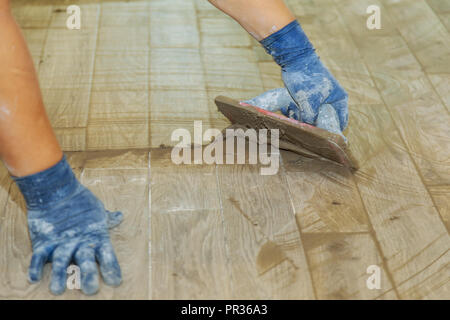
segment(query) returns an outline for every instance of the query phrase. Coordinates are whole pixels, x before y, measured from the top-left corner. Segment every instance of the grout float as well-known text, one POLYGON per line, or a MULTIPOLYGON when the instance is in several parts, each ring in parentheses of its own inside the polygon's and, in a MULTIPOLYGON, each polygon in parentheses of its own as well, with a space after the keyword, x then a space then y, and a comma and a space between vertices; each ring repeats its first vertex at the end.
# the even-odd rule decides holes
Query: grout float
POLYGON ((235 154, 237 157, 237 164, 246 164, 246 139, 248 139, 248 164, 261 164, 267 167, 261 167, 260 171, 261 175, 274 175, 278 172, 279 166, 279 129, 259 129, 259 130, 243 128, 227 128, 224 135, 220 130, 213 128, 208 129, 203 133, 202 121, 194 121, 194 140, 192 144, 192 139, 191 132, 184 128, 179 128, 173 131, 171 137, 171 141, 178 142, 172 150, 171 155, 172 162, 176 164, 192 164, 192 150, 194 151, 193 164, 235 164, 235 154), (203 142, 211 143, 203 147, 203 142), (236 152, 234 152, 236 139, 237 137, 236 152), (224 160, 224 142, 226 149, 224 160), (271 145, 270 152, 268 147, 269 143, 271 145))

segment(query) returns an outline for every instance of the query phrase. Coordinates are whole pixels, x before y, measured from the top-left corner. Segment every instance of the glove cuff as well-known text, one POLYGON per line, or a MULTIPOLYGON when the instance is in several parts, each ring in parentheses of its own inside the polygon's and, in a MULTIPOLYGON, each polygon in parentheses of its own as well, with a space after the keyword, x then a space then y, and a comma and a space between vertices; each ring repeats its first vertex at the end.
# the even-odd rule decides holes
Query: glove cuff
POLYGON ((59 201, 66 198, 75 191, 79 184, 79 183, 66 159, 65 154, 62 159, 57 164, 43 171, 30 175, 22 177, 12 177, 18 186, 25 199, 28 209, 40 209, 48 206, 52 203, 59 201))
POLYGON ((283 68, 288 67, 290 62, 296 61, 303 56, 307 56, 312 54, 316 51, 313 46, 302 29, 298 21, 294 20, 283 28, 260 41, 261 45, 265 48, 266 52, 270 54, 274 58, 275 62, 283 68))

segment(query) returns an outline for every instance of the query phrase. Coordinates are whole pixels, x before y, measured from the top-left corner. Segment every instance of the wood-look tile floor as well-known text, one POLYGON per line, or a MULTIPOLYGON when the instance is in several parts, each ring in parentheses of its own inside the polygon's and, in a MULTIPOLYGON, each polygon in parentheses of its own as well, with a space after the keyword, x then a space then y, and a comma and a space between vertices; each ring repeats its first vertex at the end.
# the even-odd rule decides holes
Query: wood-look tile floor
MULTIPOLYGON (((67 1, 49 0, 35 2, 15 0, 13 4, 15 17, 22 28, 37 68, 47 109, 58 138, 79 178, 112 210, 122 210, 125 216, 124 223, 112 231, 112 238, 124 273, 124 284, 115 290, 104 285, 94 298, 131 298, 176 299, 181 298, 312 299, 450 299, 450 130, 450 7, 448 1, 384 0, 287 0, 288 4, 299 19, 322 59, 350 95, 350 120, 347 136, 362 168, 354 175, 342 168, 320 160, 310 160, 288 152, 281 152, 281 168, 275 176, 262 176, 255 165, 174 165, 170 159, 170 148, 172 130, 182 127, 193 131, 193 120, 203 120, 203 127, 225 128, 229 122, 216 111, 213 98, 220 93, 241 100, 282 85, 278 68, 257 44, 239 25, 203 0, 102 1, 88 0, 67 1), (77 3, 82 8, 82 30, 68 30, 65 26, 66 6, 77 3), (368 30, 366 8, 374 3, 381 8, 382 30, 368 30), (367 267, 378 265, 381 271, 381 289, 367 289, 367 267)), ((0 298, 54 298, 48 291, 49 267, 41 284, 27 284, 26 273, 31 253, 23 199, 2 166, 0 172, 0 290, 0 298)), ((76 290, 70 290, 58 299, 82 299, 86 297, 76 290)))

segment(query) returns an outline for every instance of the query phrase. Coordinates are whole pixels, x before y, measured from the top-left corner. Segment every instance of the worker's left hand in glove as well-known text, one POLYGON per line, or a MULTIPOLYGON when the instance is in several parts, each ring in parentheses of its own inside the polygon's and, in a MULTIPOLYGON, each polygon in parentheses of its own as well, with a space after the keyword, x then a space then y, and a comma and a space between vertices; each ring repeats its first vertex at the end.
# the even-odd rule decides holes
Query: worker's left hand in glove
POLYGON ((28 225, 32 243, 33 253, 29 269, 29 281, 33 283, 41 281, 44 264, 48 262, 52 262, 52 269, 50 289, 53 294, 59 295, 65 291, 67 278, 67 268, 72 261, 79 266, 81 273, 81 288, 84 293, 90 295, 96 293, 99 287, 99 277, 97 267, 98 262, 103 280, 107 284, 111 286, 118 286, 121 282, 121 271, 110 240, 108 229, 118 225, 122 219, 122 212, 110 212, 105 209, 101 201, 89 190, 78 182, 64 156, 62 160, 52 167, 48 169, 26 177, 13 177, 23 194, 27 204, 28 214, 28 225))

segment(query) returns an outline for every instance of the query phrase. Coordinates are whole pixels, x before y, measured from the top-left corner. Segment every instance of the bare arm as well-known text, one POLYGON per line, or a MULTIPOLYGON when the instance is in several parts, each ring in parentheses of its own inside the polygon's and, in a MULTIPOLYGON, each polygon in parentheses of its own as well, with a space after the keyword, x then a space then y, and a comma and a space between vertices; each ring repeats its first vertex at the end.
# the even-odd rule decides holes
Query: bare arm
POLYGON ((257 40, 259 41, 265 38, 271 34, 279 30, 294 20, 296 19, 282 0, 209 0, 209 2, 234 19, 257 40))
POLYGON ((27 47, 21 32, 10 11, 9 0, 0 0, 0 58, 0 156, 11 173, 16 176, 21 176, 35 173, 48 168, 62 159, 62 152, 56 139, 45 111, 35 70, 27 47))

